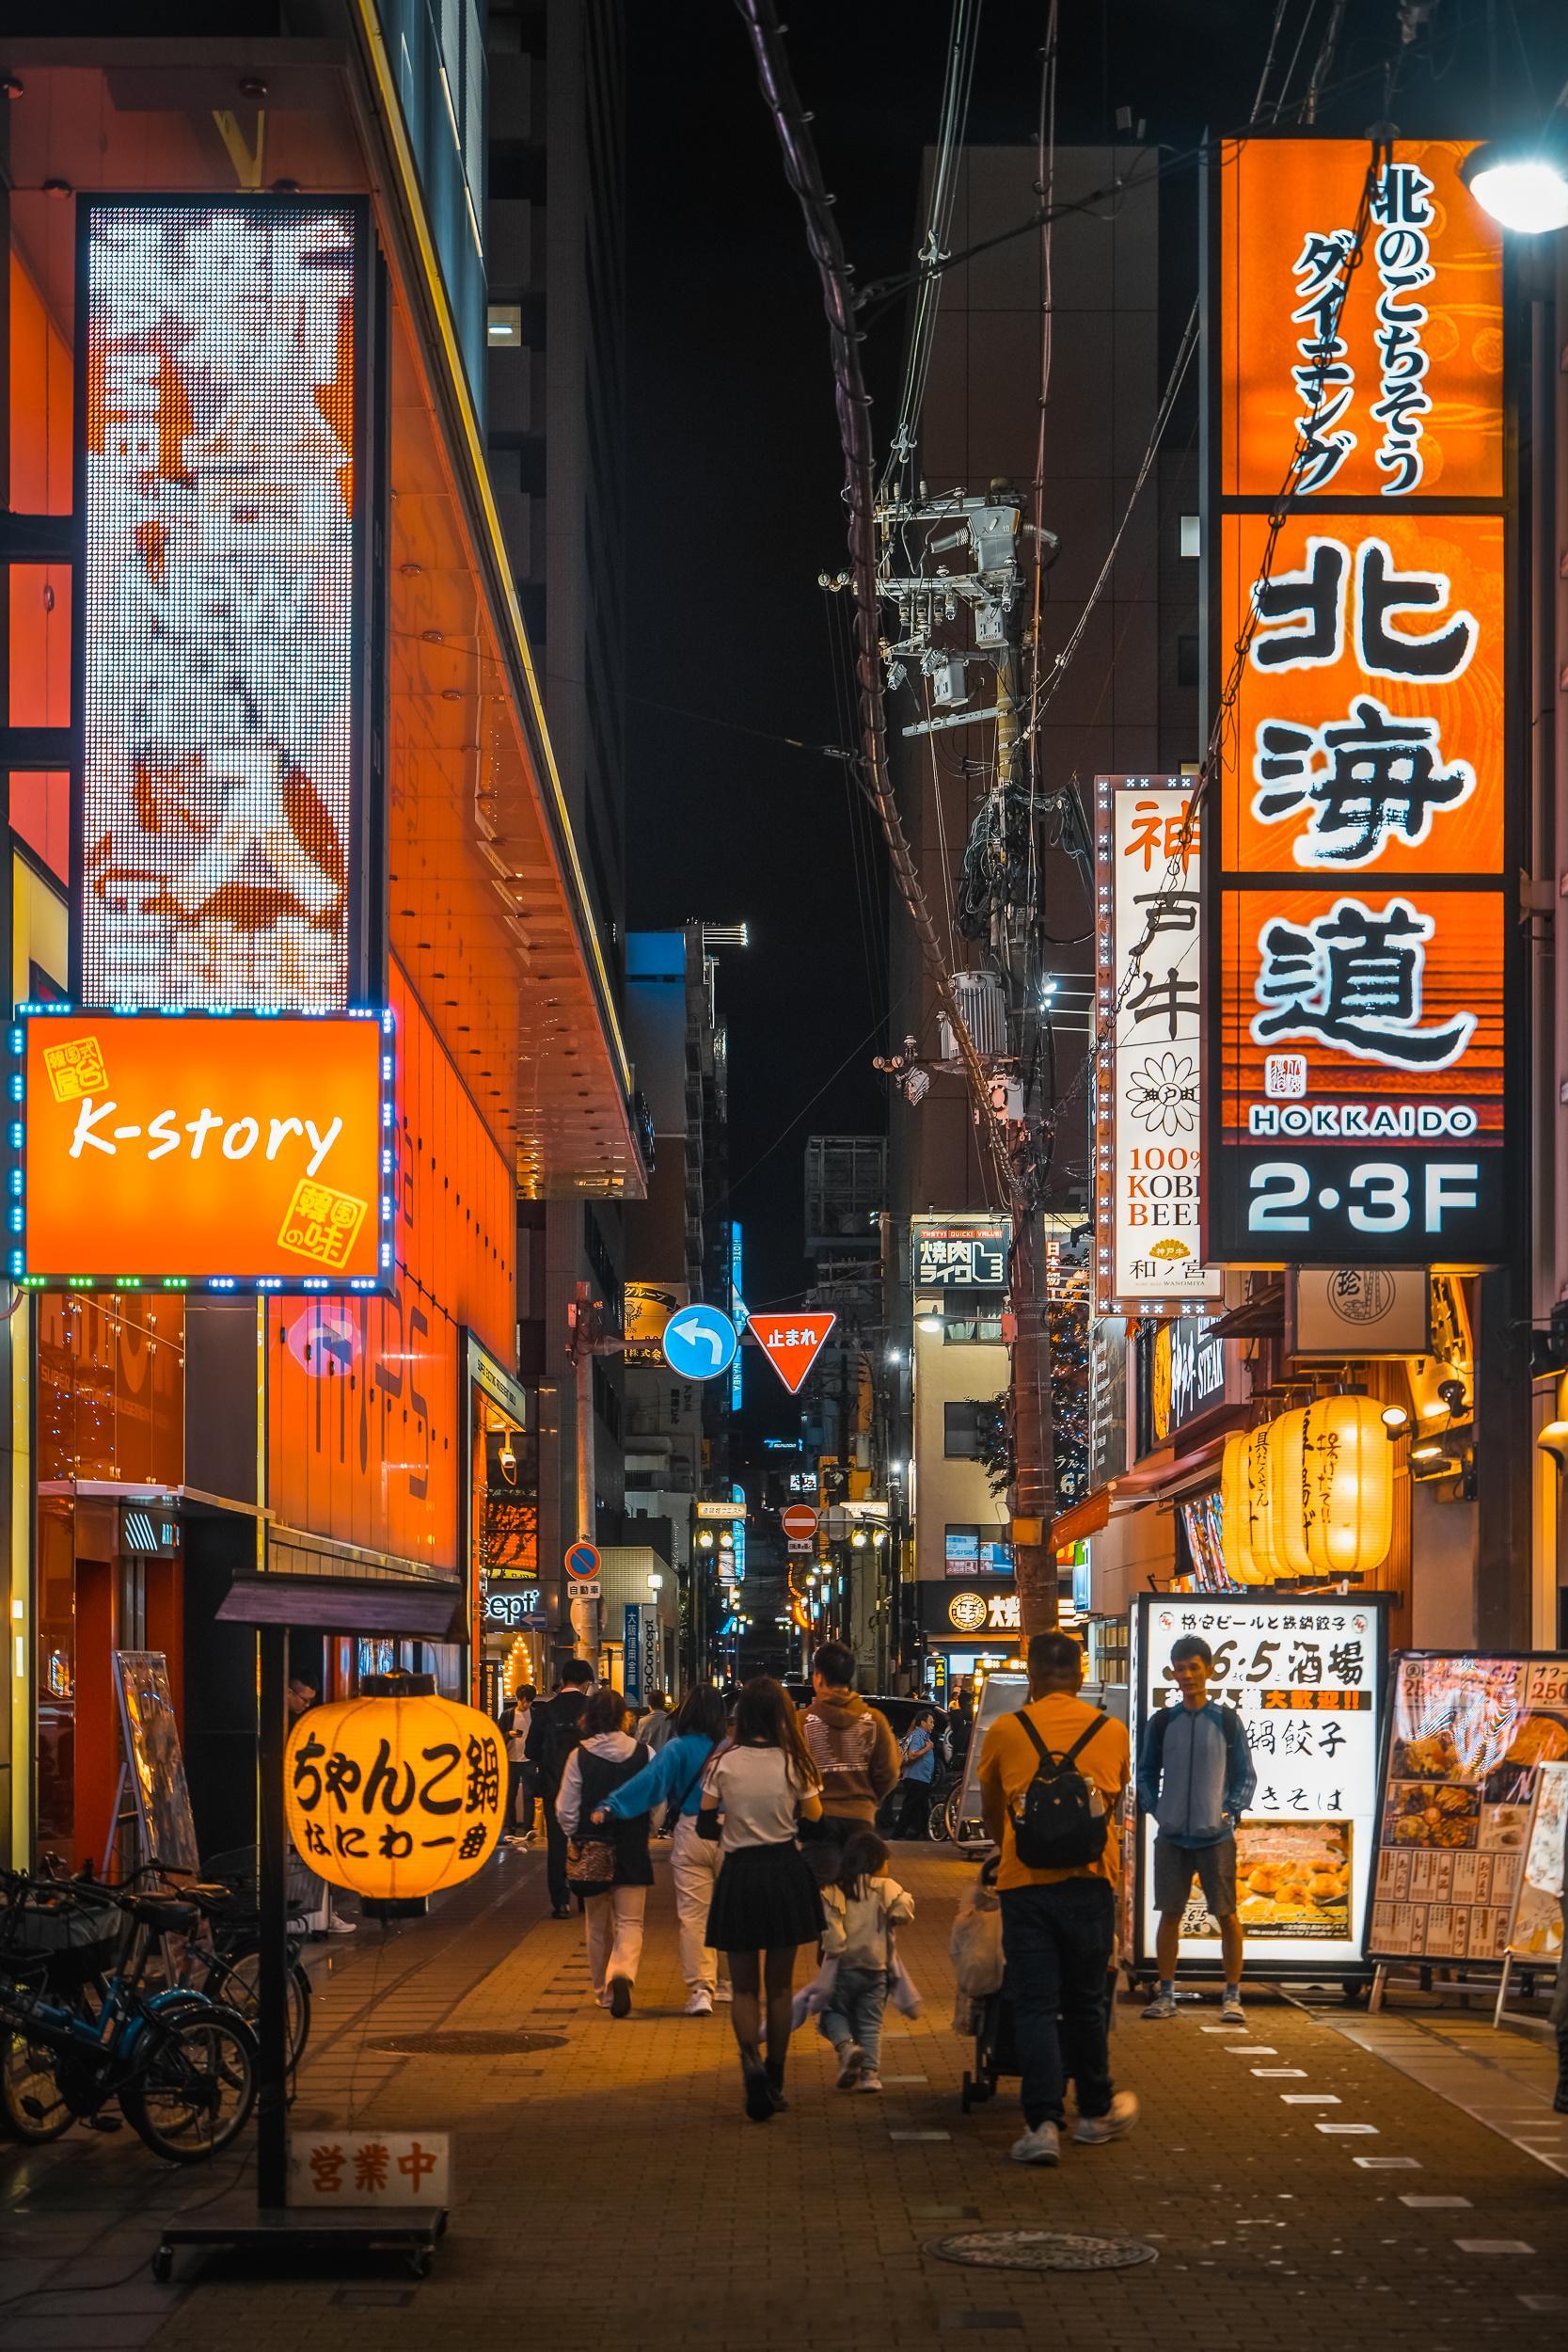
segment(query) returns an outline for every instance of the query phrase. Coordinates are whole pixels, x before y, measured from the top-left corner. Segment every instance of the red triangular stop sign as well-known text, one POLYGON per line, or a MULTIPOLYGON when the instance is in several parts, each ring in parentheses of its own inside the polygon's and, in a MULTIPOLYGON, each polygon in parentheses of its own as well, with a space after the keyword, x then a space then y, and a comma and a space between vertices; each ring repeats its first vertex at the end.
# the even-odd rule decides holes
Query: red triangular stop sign
POLYGON ((837 1319, 833 1313, 792 1313, 784 1314, 752 1314, 748 1330, 764 1350, 788 1391, 797 1394, 837 1319))

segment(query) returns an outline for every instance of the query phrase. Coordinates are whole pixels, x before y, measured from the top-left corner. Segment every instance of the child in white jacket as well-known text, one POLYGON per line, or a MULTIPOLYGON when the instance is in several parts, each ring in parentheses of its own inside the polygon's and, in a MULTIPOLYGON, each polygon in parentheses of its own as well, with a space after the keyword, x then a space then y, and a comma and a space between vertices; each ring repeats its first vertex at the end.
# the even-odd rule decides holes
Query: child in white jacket
POLYGON ((845 1844, 838 1877, 821 1891, 825 1916, 824 1960, 838 1963, 833 1991, 820 2015, 820 2030, 832 2042, 839 2059, 838 2089, 876 2093, 883 2089, 879 2068, 880 2037, 893 1958, 892 1929, 913 1918, 913 1899, 886 1873, 890 1850, 871 1830, 855 1832, 845 1844))

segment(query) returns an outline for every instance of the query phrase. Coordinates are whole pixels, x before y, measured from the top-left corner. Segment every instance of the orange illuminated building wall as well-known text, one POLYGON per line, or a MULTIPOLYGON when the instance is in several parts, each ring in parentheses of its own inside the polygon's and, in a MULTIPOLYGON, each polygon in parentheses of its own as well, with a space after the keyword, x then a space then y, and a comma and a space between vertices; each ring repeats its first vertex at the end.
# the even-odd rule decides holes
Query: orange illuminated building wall
POLYGON ((392 1297, 342 1296, 271 1305, 268 1310, 268 1502, 281 1525, 454 1576, 460 1569, 459 1485, 467 1475, 467 1404, 461 1332, 464 1326, 503 1364, 515 1353, 515 1207, 511 1171, 400 968, 393 963, 389 998, 398 1027, 396 1285, 392 1297))
MULTIPOLYGON (((9 507, 18 514, 69 516, 71 504, 71 361, 67 343, 48 313, 31 276, 14 250, 9 257, 9 507)), ((70 565, 29 563, 8 566, 8 632, 9 724, 35 728, 69 725, 72 579, 70 565)), ((69 881, 69 774, 63 771, 11 771, 6 781, 10 827, 65 882, 69 881)))
POLYGON ((40 1295, 37 1303, 37 1815, 39 1845, 99 1863, 104 1851, 119 1752, 111 1693, 111 1653, 118 1647, 146 1647, 166 1653, 177 1706, 182 1706, 182 1615, 180 1562, 173 1556, 138 1558, 134 1578, 122 1552, 119 1502, 82 1491, 94 1486, 173 1489, 183 1480, 184 1305, 180 1297, 84 1293, 40 1295))

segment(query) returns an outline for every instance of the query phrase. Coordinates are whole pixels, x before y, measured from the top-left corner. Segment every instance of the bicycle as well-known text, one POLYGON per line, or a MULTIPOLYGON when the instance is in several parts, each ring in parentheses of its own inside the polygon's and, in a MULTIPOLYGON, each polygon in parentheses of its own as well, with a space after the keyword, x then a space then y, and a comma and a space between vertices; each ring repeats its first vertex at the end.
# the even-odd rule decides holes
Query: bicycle
POLYGON ((94 2121, 112 2099, 150 2150, 170 2163, 202 2162, 230 2145, 248 2119, 256 2091, 256 2044, 239 2013, 187 1988, 145 1989, 150 1938, 190 1933, 201 1915, 195 1901, 128 1896, 88 1881, 60 1882, 5 1872, 0 1880, 7 1900, 0 1931, 0 2124, 28 2145, 53 2141, 75 2121, 94 2121), (108 1933, 109 1914, 119 1914, 118 1931, 108 1933))
MULTIPOLYGON (((198 1935, 187 1941, 174 1967, 173 1984, 233 2008, 256 2034, 259 2025, 260 1922, 258 1911, 254 1848, 214 1858, 205 1867, 203 1883, 178 1884, 168 1890, 178 1899, 194 1900, 203 1915, 198 1935)), ((311 1987, 297 1937, 288 1939, 286 2060, 291 2074, 297 2070, 309 2040, 311 2019, 311 1987)), ((191 1882, 191 1874, 180 1867, 154 1861, 140 1867, 125 1883, 129 1888, 145 1877, 191 1882)), ((291 1915, 299 1916, 298 1903, 291 1898, 291 1915)))

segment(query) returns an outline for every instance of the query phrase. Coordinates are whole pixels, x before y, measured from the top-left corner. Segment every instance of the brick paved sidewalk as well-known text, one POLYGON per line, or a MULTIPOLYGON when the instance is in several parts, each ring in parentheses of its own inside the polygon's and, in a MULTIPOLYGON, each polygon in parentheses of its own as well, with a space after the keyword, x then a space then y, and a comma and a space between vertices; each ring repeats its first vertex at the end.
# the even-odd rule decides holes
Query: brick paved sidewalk
POLYGON ((1216 2032, 1207 2005, 1157 2026, 1120 2008, 1114 2048, 1118 2081, 1144 2100, 1142 2127, 1122 2145, 1068 2150, 1054 2174, 1011 2166, 1016 2087, 963 2118, 957 2092, 970 2047, 951 2032, 946 1936, 966 1866, 939 1850, 901 1847, 893 1867, 916 1891, 920 1914, 900 1946, 928 2002, 922 2019, 889 2031, 882 2099, 837 2093, 825 2044, 800 2036, 790 2068, 791 2110, 761 2128, 745 2122, 728 2018, 684 2019, 667 1872, 661 1868, 634 2015, 620 2023, 590 2005, 579 1928, 547 1918, 538 1857, 498 1863, 421 1928, 335 1969, 302 2081, 297 2123, 369 2121, 388 2128, 451 2127, 459 2176, 451 2227, 430 2279, 417 2285, 394 2266, 368 2266, 351 2280, 181 2269, 185 2284, 87 2293, 87 2263, 114 2278, 144 2257, 166 2210, 213 2195, 217 2178, 170 2178, 138 2147, 80 2136, 23 2171, 15 2292, 38 2281, 26 2264, 70 2255, 71 2289, 0 2312, 0 2352, 106 2352, 151 2343, 158 2352, 341 2352, 372 2315, 379 2344, 400 2352, 505 2329, 545 2345, 775 2352, 828 2327, 860 2345, 940 2346, 960 2333, 1117 2352, 1148 2346, 1317 2352, 1457 2352, 1480 2343, 1560 2347, 1568 2311, 1567 2190, 1560 2174, 1425 2084, 1294 2004, 1259 1995, 1246 2036, 1216 2032), (943 2231, 974 2224, 1130 2232, 1157 2243, 1160 2261, 1129 2273, 1040 2277, 956 2269, 921 2250, 943 2231), (366 2041, 440 2025, 474 2030, 526 2026, 563 2037, 561 2046, 504 2059, 403 2058, 364 2048, 366 2041))

